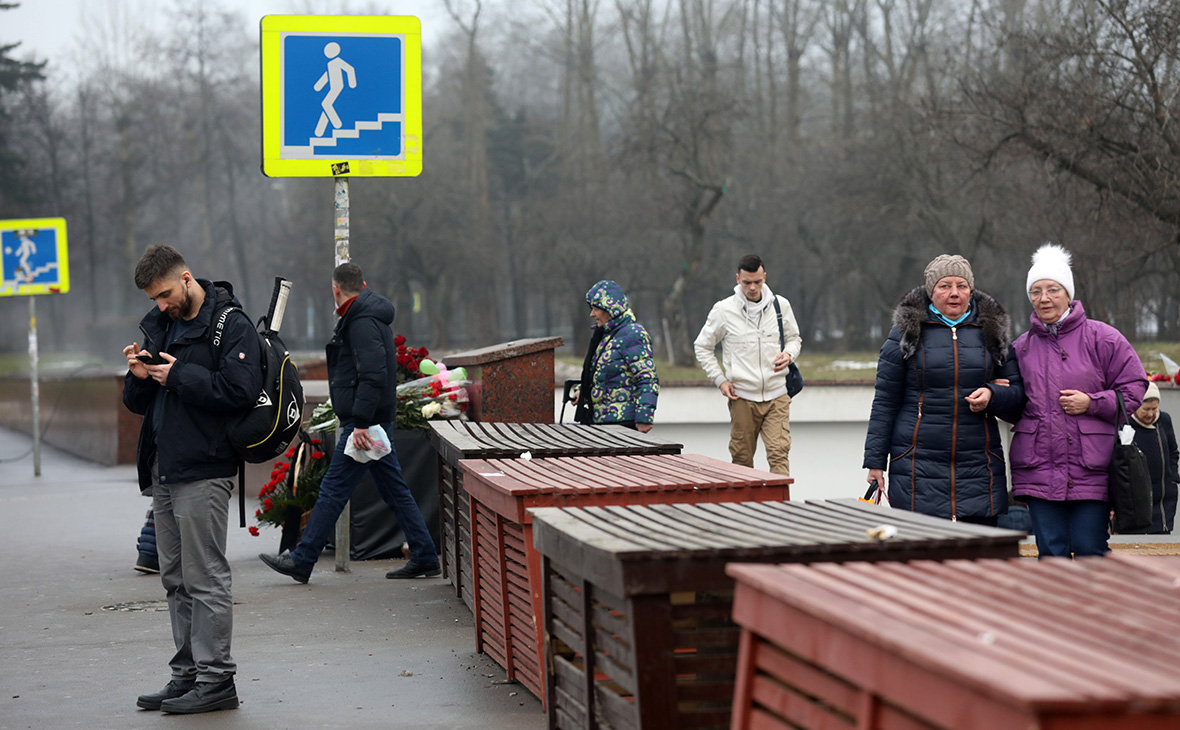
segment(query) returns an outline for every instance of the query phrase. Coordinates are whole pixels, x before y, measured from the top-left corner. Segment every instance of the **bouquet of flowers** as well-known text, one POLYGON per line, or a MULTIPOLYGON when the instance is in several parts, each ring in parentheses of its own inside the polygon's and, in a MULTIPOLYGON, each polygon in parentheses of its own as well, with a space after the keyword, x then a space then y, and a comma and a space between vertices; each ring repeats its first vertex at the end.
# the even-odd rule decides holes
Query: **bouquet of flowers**
MULTIPOLYGON (((327 470, 329 461, 327 454, 321 450, 321 440, 313 438, 306 442, 300 441, 290 447, 285 455, 285 460, 276 462, 270 475, 270 479, 257 494, 261 504, 254 516, 260 525, 269 525, 281 527, 290 520, 310 511, 316 502, 320 484, 327 470)), ((261 534, 257 526, 251 526, 248 531, 255 536, 261 534)))
POLYGON ((422 371, 434 373, 397 385, 398 410, 397 422, 398 428, 426 428, 426 422, 433 417, 456 418, 463 416, 468 403, 468 396, 465 386, 469 384, 466 372, 463 368, 448 370, 427 360, 421 362, 422 371))
POLYGON ((396 428, 426 428, 428 420, 435 417, 448 418, 458 418, 467 410, 468 397, 465 386, 469 384, 465 370, 461 367, 451 371, 429 359, 429 351, 424 347, 406 347, 406 337, 397 334, 394 339, 398 366, 397 409, 396 428))

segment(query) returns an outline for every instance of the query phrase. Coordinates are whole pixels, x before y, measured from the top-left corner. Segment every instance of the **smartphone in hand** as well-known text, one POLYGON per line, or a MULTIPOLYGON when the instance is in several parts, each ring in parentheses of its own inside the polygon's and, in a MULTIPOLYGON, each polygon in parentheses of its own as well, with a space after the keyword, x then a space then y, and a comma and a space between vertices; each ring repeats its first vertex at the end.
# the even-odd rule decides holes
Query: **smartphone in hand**
POLYGON ((145 351, 141 351, 140 353, 136 354, 136 358, 145 364, 150 365, 158 365, 163 364, 166 362, 161 358, 156 357, 145 351))

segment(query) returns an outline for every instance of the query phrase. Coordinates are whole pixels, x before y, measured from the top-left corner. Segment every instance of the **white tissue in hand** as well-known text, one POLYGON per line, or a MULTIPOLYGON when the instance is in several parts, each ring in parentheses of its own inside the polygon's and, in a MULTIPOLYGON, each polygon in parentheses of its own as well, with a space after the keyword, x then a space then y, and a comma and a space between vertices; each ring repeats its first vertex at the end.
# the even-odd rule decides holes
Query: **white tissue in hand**
POLYGON ((349 435, 345 450, 345 455, 360 463, 365 463, 371 460, 377 460, 390 453, 392 449, 387 434, 379 424, 368 428, 368 433, 373 443, 369 450, 361 450, 356 447, 354 439, 355 431, 349 435))
POLYGON ((1128 424, 1123 426, 1120 430, 1119 435, 1121 445, 1128 445, 1132 443, 1134 438, 1134 428, 1128 424))

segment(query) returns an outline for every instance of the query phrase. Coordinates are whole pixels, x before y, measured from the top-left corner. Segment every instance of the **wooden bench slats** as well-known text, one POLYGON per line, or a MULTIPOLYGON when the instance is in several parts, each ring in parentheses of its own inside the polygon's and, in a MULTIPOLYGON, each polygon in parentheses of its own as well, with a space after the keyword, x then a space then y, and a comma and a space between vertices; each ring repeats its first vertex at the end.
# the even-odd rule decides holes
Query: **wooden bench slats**
POLYGON ((896 565, 849 565, 850 570, 841 576, 865 576, 864 584, 855 588, 876 591, 892 597, 903 609, 907 606, 916 617, 926 615, 927 607, 938 607, 928 617, 955 638, 965 635, 982 636, 988 634, 996 638, 989 650, 998 651, 1007 646, 1015 655, 1008 657, 1014 666, 1028 664, 1029 670, 1050 677, 1060 676, 1063 681, 1090 681, 1099 686, 1107 683, 1127 688, 1155 685, 1155 672, 1142 668, 1139 662, 1127 662, 1099 648, 1087 648, 1085 633, 1075 636, 1061 633, 1047 621, 1038 626, 1028 621, 1000 623, 996 618, 1004 614, 1005 605, 993 601, 980 591, 975 581, 966 584, 960 576, 941 575, 936 580, 918 570, 899 574, 896 565), (1043 659, 1030 660, 1023 646, 1039 646, 1050 651, 1054 661, 1050 664, 1043 659), (1095 672, 1096 662, 1104 666, 1100 672, 1095 672))
POLYGON ((1180 624, 1180 615, 1175 604, 1157 601, 1153 595, 1137 609, 1090 600, 1080 612, 1076 603, 1077 593, 1056 589, 1042 590, 1035 581, 1022 581, 1029 571, 989 570, 981 566, 958 564, 953 568, 939 564, 913 563, 915 570, 930 574, 942 589, 970 598, 975 597, 995 608, 1018 612, 1022 617, 1022 622, 1051 640, 1060 635, 1060 641, 1073 645, 1077 651, 1087 651, 1095 660, 1109 657, 1107 646, 1111 643, 1119 644, 1136 657, 1136 665, 1166 672, 1173 671, 1171 655, 1156 656, 1159 651, 1156 635, 1180 624), (954 580, 961 577, 975 578, 969 582, 954 580))
MULTIPOLYGON (((1018 706, 1046 709, 1085 706, 1100 708, 1132 703, 1138 708, 1180 706, 1180 676, 1175 672, 1135 670, 1144 660, 1115 641, 1093 646, 1094 637, 1071 630, 1049 635, 1034 626, 1019 630, 1008 624, 1024 624, 1027 605, 1009 609, 988 622, 980 621, 972 606, 988 598, 984 591, 970 592, 986 580, 975 570, 963 570, 957 579, 964 585, 960 591, 938 591, 936 587, 951 582, 947 572, 967 567, 1057 575, 1092 574, 1097 577, 1112 567, 1099 560, 1023 562, 1016 564, 987 560, 973 566, 959 560, 933 570, 927 565, 838 566, 829 564, 768 566, 734 566, 730 571, 754 588, 772 599, 826 619, 839 629, 934 672, 953 675, 963 684, 989 697, 1003 697, 1018 706)), ((1171 633, 1156 636, 1158 651, 1171 657, 1171 667, 1180 666, 1180 625, 1173 624, 1171 633)), ((1084 611, 1091 603, 1095 581, 1061 589, 1072 590, 1072 611, 1084 611)), ((1161 596, 1178 589, 1151 573, 1137 572, 1135 581, 1152 582, 1161 596)), ((1096 622, 1117 618, 1117 606, 1109 606, 1090 618, 1096 622)), ((1002 601, 991 599, 990 608, 1005 610, 1002 601)))

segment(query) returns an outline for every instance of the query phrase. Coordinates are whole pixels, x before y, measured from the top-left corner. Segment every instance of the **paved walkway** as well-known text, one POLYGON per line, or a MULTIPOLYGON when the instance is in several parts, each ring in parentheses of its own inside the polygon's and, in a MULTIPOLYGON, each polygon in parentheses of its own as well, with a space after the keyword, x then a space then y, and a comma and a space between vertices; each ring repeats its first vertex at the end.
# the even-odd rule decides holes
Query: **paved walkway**
POLYGON ((239 730, 286 728, 477 728, 484 730, 545 728, 540 702, 520 685, 499 683, 505 673, 486 656, 474 653, 473 617, 444 580, 387 581, 383 574, 404 561, 353 561, 351 574, 335 574, 330 553, 322 558, 308 586, 268 570, 255 555, 277 549, 279 532, 267 529, 257 538, 236 527, 236 504, 232 511, 228 551, 234 574, 235 624, 234 642, 240 710, 185 717, 136 709, 136 695, 158 689, 166 682, 172 648, 167 610, 103 610, 120 603, 162 608, 163 592, 158 578, 134 572, 135 544, 149 500, 138 495, 133 467, 101 467, 47 447, 42 452, 42 476, 34 478, 32 457, 6 462, 32 447, 29 437, 0 430, 0 529, 4 547, 0 588, 0 730, 32 728, 232 728, 239 730))

